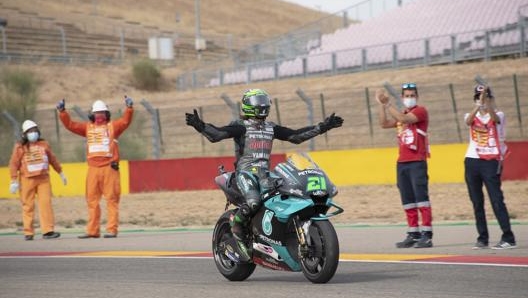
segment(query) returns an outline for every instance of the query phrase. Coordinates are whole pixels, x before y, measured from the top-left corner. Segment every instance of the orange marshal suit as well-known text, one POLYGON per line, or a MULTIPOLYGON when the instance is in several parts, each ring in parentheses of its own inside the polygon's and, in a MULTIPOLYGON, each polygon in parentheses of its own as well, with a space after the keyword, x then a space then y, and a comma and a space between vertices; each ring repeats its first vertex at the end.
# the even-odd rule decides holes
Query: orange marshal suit
POLYGON ((131 122, 133 114, 133 107, 127 107, 122 117, 114 121, 99 125, 89 122, 76 122, 71 120, 70 116, 65 110, 60 112, 60 119, 66 128, 72 132, 81 136, 86 137, 86 146, 88 170, 86 181, 86 198, 88 210, 88 220, 86 230, 87 234, 93 236, 100 236, 100 226, 101 212, 99 203, 102 196, 107 200, 107 222, 106 233, 117 235, 118 231, 119 217, 119 205, 121 190, 119 171, 111 167, 111 163, 119 163, 119 150, 117 138, 127 129, 131 122))
POLYGON ((34 215, 35 197, 38 197, 38 206, 40 222, 40 227, 43 234, 54 231, 54 215, 51 201, 52 193, 49 172, 49 165, 51 165, 57 173, 61 173, 62 169, 60 164, 51 150, 50 145, 45 140, 39 140, 34 143, 23 144, 19 143, 15 144, 9 165, 11 180, 20 180, 20 198, 22 205, 24 235, 34 235, 33 219, 34 215))

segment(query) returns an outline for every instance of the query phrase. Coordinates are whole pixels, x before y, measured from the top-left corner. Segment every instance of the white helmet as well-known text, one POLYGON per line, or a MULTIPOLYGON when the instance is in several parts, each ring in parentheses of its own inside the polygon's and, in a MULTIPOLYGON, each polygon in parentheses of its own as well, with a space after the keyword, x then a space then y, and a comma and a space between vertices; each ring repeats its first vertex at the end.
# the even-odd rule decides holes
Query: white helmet
POLYGON ((36 123, 34 121, 30 120, 25 120, 22 125, 22 132, 24 133, 28 131, 30 129, 36 127, 38 127, 36 123))
POLYGON ((101 100, 97 100, 93 103, 92 108, 92 113, 102 111, 108 111, 108 108, 106 104, 101 100))

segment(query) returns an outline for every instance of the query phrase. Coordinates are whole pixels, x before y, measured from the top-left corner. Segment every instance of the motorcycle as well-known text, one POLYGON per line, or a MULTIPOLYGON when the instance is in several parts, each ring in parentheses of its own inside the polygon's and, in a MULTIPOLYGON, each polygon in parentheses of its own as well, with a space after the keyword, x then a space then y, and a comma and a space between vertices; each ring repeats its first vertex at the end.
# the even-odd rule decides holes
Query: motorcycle
POLYGON ((215 264, 220 273, 230 281, 242 281, 251 276, 257 265, 270 269, 297 272, 302 271, 305 277, 313 283, 326 283, 333 277, 337 269, 339 260, 339 246, 337 234, 329 218, 342 213, 343 209, 331 200, 338 194, 337 188, 330 180, 323 170, 305 153, 297 153, 288 157, 286 161, 277 164, 266 180, 260 182, 261 188, 267 189, 262 194, 262 206, 249 222, 247 229, 246 246, 249 259, 243 258, 234 248, 237 244, 231 232, 230 220, 245 201, 236 185, 234 172, 226 172, 222 165, 219 169, 221 173, 215 178, 215 182, 224 193, 227 200, 225 210, 215 225, 212 240, 212 248, 215 264), (229 205, 234 205, 234 209, 229 209, 229 205))

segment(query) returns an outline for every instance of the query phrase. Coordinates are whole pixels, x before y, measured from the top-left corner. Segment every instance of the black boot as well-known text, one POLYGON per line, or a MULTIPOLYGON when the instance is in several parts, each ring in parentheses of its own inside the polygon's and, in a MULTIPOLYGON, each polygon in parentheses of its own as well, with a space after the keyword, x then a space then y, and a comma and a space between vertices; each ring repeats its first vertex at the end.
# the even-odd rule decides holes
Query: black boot
POLYGON ((433 246, 432 239, 432 232, 423 232, 420 238, 414 245, 415 248, 429 248, 433 246))
POLYGON ((237 253, 236 257, 239 261, 246 262, 250 260, 251 258, 248 253, 248 249, 245 243, 247 236, 246 232, 246 228, 248 220, 245 216, 241 214, 240 209, 231 219, 230 223, 231 231, 233 235, 234 242, 232 243, 234 247, 234 251, 237 253))
POLYGON ((397 242, 396 245, 397 248, 408 248, 412 247, 417 243, 420 238, 420 233, 416 232, 409 232, 404 240, 400 242, 397 242))

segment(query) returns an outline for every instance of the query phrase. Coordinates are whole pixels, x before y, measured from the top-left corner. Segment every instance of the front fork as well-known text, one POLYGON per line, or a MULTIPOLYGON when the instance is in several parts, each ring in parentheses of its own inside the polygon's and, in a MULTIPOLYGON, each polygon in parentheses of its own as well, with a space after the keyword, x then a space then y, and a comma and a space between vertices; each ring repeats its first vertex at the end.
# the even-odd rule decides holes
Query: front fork
POLYGON ((311 225, 311 221, 307 221, 302 224, 299 222, 299 218, 297 216, 293 218, 293 224, 294 224, 297 237, 299 245, 299 255, 300 259, 308 257, 309 253, 310 237, 307 237, 310 225, 311 225))

